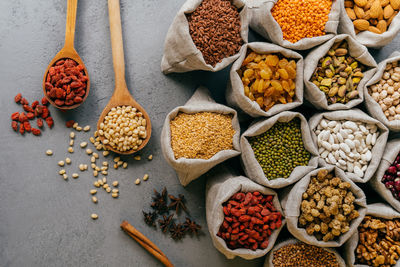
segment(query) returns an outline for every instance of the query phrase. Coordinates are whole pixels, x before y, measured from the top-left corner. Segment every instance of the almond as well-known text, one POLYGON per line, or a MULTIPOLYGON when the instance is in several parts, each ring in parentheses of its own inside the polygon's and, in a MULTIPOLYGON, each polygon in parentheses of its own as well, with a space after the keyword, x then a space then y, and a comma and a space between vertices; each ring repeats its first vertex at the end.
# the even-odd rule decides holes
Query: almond
POLYGON ((368 29, 368 31, 378 34, 379 34, 383 33, 377 28, 373 26, 369 26, 368 29))
POLYGON ((347 8, 352 8, 354 5, 353 1, 344 1, 344 6, 347 8))
POLYGON ((379 0, 375 0, 372 5, 370 9, 370 14, 371 18, 379 18, 380 15, 383 14, 383 10, 382 8, 379 0))
POLYGON ((380 0, 381 5, 382 7, 386 7, 388 4, 389 6, 390 0, 380 0))
POLYGON ((390 4, 394 10, 398 10, 400 7, 400 0, 390 0, 390 4))
POLYGON ((393 15, 394 11, 394 10, 391 5, 387 5, 384 9, 384 18, 387 19, 388 19, 393 15))
POLYGON ((368 0, 354 0, 355 4, 360 7, 364 7, 368 2, 368 0))
POLYGON ((364 19, 365 15, 365 14, 364 10, 361 7, 355 6, 354 9, 355 14, 358 19, 364 19))
POLYGON ((389 26, 394 18, 398 13, 398 11, 395 11, 393 15, 388 19, 387 24, 389 26))
POLYGON ((382 33, 386 32, 387 28, 387 24, 386 20, 380 20, 376 26, 376 28, 378 28, 382 33))
POLYGON ((365 12, 369 10, 370 9, 372 5, 375 0, 368 0, 368 2, 363 8, 365 12))
POLYGON ((361 31, 368 30, 369 26, 370 26, 368 21, 363 19, 358 19, 354 21, 353 22, 354 26, 356 29, 361 31))
POLYGON ((348 16, 351 20, 355 20, 357 18, 354 10, 350 8, 346 8, 346 12, 348 16))
POLYGON ((363 19, 367 20, 371 19, 370 14, 370 10, 369 10, 367 11, 366 11, 363 19))
POLYGON ((378 24, 378 20, 376 19, 371 19, 369 20, 370 24, 371 25, 376 26, 378 24))

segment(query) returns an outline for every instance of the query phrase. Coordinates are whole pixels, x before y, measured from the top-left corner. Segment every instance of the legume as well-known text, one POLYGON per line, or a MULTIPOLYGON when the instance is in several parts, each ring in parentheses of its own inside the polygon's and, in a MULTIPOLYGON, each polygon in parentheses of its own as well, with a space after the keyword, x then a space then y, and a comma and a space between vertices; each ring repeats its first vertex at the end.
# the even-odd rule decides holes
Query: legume
POLYGON ((288 267, 301 266, 324 267, 339 267, 335 254, 332 253, 322 248, 315 246, 306 244, 302 242, 298 242, 298 243, 286 245, 275 251, 274 250, 272 262, 274 267, 288 267))
POLYGON ((289 61, 280 54, 259 54, 255 52, 250 52, 243 62, 241 68, 238 72, 241 77, 244 88, 244 94, 252 100, 257 102, 261 109, 267 111, 276 104, 284 104, 293 102, 296 87, 295 83, 296 73, 296 63, 293 59, 289 61))
POLYGON ((233 4, 231 0, 203 0, 193 13, 187 14, 187 18, 189 25, 190 34, 195 45, 201 52, 206 63, 214 66, 224 58, 232 56, 238 53, 243 43, 243 41, 240 35, 241 25, 240 16, 238 8, 233 4))
POLYGON ((291 43, 295 43, 304 38, 310 38, 325 35, 325 26, 328 20, 332 4, 332 0, 278 0, 271 10, 272 15, 280 26, 283 34, 283 38, 291 43))
POLYGON ((210 158, 220 151, 225 150, 233 149, 233 138, 235 131, 232 126, 232 116, 210 112, 201 112, 193 114, 180 113, 170 122, 171 136, 171 145, 176 159, 180 158, 203 159, 208 159, 210 158))
POLYGON ((300 123, 300 119, 296 118, 286 123, 278 122, 263 134, 247 138, 254 152, 256 159, 260 165, 267 179, 272 180, 278 178, 288 178, 296 166, 307 166, 312 155, 304 148, 301 132, 300 123))
POLYGON ((53 151, 49 149, 50 150, 46 150, 46 155, 50 156, 53 155, 53 151))

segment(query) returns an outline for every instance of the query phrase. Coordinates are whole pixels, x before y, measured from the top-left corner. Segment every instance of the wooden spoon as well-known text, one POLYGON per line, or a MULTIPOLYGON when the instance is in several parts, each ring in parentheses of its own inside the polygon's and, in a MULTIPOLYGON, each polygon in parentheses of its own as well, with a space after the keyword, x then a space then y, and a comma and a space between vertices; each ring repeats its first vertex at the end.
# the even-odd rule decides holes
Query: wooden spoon
POLYGON ((78 0, 68 0, 67 5, 67 18, 66 25, 65 42, 64 46, 56 55, 52 60, 46 69, 45 74, 43 80, 43 91, 45 96, 50 103, 57 108, 62 110, 66 110, 73 109, 81 105, 86 99, 89 93, 90 87, 90 79, 86 68, 82 60, 76 51, 74 47, 74 41, 76 18, 77 4, 78 0), (52 99, 48 96, 45 87, 46 80, 49 69, 59 60, 66 58, 72 59, 76 62, 84 67, 84 73, 88 78, 87 83, 86 92, 82 99, 82 102, 74 104, 69 106, 65 105, 61 106, 56 105, 52 99))
MULTIPOLYGON (((100 125, 104 120, 105 117, 112 108, 120 106, 132 106, 142 113, 144 118, 146 119, 146 129, 147 135, 140 146, 135 150, 124 151, 119 151, 108 145, 105 145, 106 149, 121 154, 132 154, 142 149, 149 141, 151 134, 151 122, 148 114, 142 106, 133 99, 127 87, 125 77, 125 69, 123 45, 119 0, 108 0, 109 16, 112 49, 113 63, 115 75, 115 87, 114 92, 109 102, 101 114, 97 124, 97 130, 100 130, 100 125)), ((101 136, 99 138, 103 141, 105 137, 101 136)))

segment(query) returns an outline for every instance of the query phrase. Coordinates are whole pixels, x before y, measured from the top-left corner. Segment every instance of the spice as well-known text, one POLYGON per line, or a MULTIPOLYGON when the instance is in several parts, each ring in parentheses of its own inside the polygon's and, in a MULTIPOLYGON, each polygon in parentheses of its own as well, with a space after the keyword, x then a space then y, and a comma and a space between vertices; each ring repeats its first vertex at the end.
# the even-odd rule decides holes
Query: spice
POLYGON ((269 242, 268 240, 273 230, 280 228, 282 224, 282 214, 274 208, 273 200, 274 196, 270 195, 264 195, 257 191, 253 192, 236 192, 227 202, 223 203, 222 207, 224 215, 224 219, 217 234, 220 237, 225 241, 227 246, 231 249, 244 248, 253 250, 260 249, 267 249, 269 242))
POLYGON ((193 114, 188 114, 180 112, 170 123, 171 135, 171 146, 176 159, 180 158, 201 159, 208 159, 210 158, 220 151, 225 150, 233 149, 233 138, 235 131, 232 126, 232 115, 221 114, 210 112, 201 112, 193 114))
POLYGON ((185 229, 181 223, 176 224, 173 222, 169 230, 170 232, 171 237, 175 240, 178 240, 182 239, 185 235, 186 231, 185 229))
POLYGON ((201 226, 199 225, 194 221, 187 217, 186 216, 186 220, 183 225, 187 232, 189 232, 189 234, 198 236, 200 229, 201 231, 201 226))
POLYGON ((155 210, 160 214, 166 213, 168 211, 167 200, 167 190, 165 186, 161 193, 157 192, 154 188, 154 197, 152 197, 153 202, 151 203, 151 207, 155 210))
POLYGON ((384 114, 389 121, 400 120, 400 91, 399 93, 400 85, 400 67, 397 61, 387 64, 380 81, 375 84, 368 87, 368 92, 372 97, 380 106, 384 114))
POLYGON ((163 214, 163 219, 160 219, 158 220, 160 228, 161 229, 163 233, 165 233, 169 230, 174 214, 168 216, 164 215, 163 214))
POLYGON ((295 43, 304 38, 310 38, 325 35, 325 26, 328 20, 332 4, 332 0, 278 0, 271 10, 271 14, 280 26, 283 34, 283 38, 291 43, 295 43))
POLYGON ((399 258, 400 248, 400 219, 388 220, 371 216, 366 216, 358 229, 359 238, 357 247, 355 251, 356 260, 356 264, 361 264, 371 266, 394 266, 399 258))
POLYGON ((267 111, 276 104, 284 104, 293 102, 296 86, 295 82, 297 66, 294 60, 289 60, 280 54, 259 54, 255 52, 250 52, 244 60, 241 67, 238 71, 240 77, 241 77, 244 88, 244 94, 251 100, 257 102, 261 109, 267 111))
POLYGON ((80 103, 82 102, 84 97, 86 94, 87 84, 88 78, 84 72, 84 66, 80 65, 72 59, 60 59, 53 65, 55 66, 50 67, 47 75, 45 84, 46 94, 50 99, 54 101, 55 105, 60 107, 65 106, 69 106, 80 103))
POLYGON ((255 157, 263 170, 265 176, 269 181, 277 178, 288 178, 294 169, 298 166, 307 166, 310 159, 311 155, 304 147, 302 138, 299 118, 295 118, 288 122, 278 122, 263 134, 247 138, 254 152, 255 157))
POLYGON ((27 113, 23 112, 15 112, 11 114, 11 126, 13 130, 22 134, 26 132, 30 132, 36 136, 41 136, 41 130, 36 128, 32 127, 29 121, 37 118, 37 125, 39 128, 43 128, 43 120, 44 118, 49 128, 52 128, 54 122, 52 118, 50 117, 50 113, 47 107, 48 103, 46 99, 41 101, 42 105, 39 105, 39 101, 34 101, 30 106, 28 101, 24 98, 23 98, 21 93, 19 93, 14 97, 14 101, 18 104, 21 104, 23 108, 27 113))
POLYGON ((144 216, 144 220, 147 225, 154 227, 156 227, 155 219, 157 214, 156 212, 149 212, 147 213, 143 211, 142 212, 144 216))
POLYGON ((120 106, 111 109, 105 117, 104 120, 100 125, 98 135, 104 138, 102 141, 103 145, 108 145, 114 149, 121 152, 125 151, 136 150, 142 144, 143 140, 147 138, 146 126, 147 122, 142 113, 135 108, 130 106, 120 106))
POLYGON ((356 175, 361 178, 363 177, 372 158, 372 150, 379 135, 378 127, 374 124, 367 124, 362 122, 344 121, 338 121, 322 119, 318 125, 316 130, 317 142, 321 158, 325 160, 328 164, 335 165, 343 170, 356 175))
POLYGON ((213 67, 223 59, 237 54, 243 44, 243 41, 240 34, 241 26, 240 16, 238 8, 233 4, 231 0, 203 0, 193 13, 187 14, 187 18, 189 26, 189 31, 193 41, 196 46, 201 52, 206 63, 212 65, 213 67))
POLYGON ((351 185, 349 182, 343 182, 340 177, 334 177, 334 173, 330 173, 325 169, 321 169, 316 176, 311 177, 307 190, 303 194, 300 209, 300 214, 298 222, 300 228, 305 228, 308 235, 314 235, 317 239, 326 242, 334 239, 350 230, 350 222, 360 216, 355 207, 355 197, 350 189, 351 185))
POLYGON ((328 104, 341 103, 345 104, 351 100, 356 98, 359 96, 358 85, 364 76, 363 72, 366 71, 366 67, 351 56, 348 50, 348 43, 344 40, 335 43, 330 49, 326 55, 320 59, 317 67, 311 79, 311 80, 321 91, 325 93, 328 104))
POLYGON ((400 200, 400 152, 399 152, 394 161, 385 172, 381 180, 381 181, 385 186, 388 190, 390 190, 392 194, 395 199, 400 200))
POLYGON ((377 0, 345 0, 345 7, 348 17, 352 20, 356 34, 365 31, 369 31, 373 33, 380 34, 386 32, 395 16, 398 14, 400 6, 400 0, 390 0, 385 1, 377 0))
POLYGON ((175 209, 176 214, 179 214, 180 210, 183 210, 187 212, 187 209, 184 203, 185 201, 185 199, 183 195, 181 194, 179 194, 179 197, 176 197, 172 195, 168 195, 171 201, 171 204, 167 207, 170 209, 175 209))
POLYGON ((306 244, 302 242, 298 242, 298 243, 286 245, 273 252, 273 257, 272 262, 274 267, 284 267, 301 266, 324 267, 328 266, 333 267, 339 267, 339 264, 334 253, 332 253, 322 248, 315 246, 306 244))

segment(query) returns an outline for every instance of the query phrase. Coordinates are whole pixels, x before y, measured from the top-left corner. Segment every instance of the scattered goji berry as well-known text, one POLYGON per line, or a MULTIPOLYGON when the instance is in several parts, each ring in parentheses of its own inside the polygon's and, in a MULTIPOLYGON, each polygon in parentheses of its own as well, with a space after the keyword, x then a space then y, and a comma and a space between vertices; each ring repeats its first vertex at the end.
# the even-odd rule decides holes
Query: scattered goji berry
POLYGON ((28 120, 28 119, 24 112, 21 112, 19 116, 19 122, 23 123, 24 122, 28 120))
POLYGON ((38 118, 37 121, 37 126, 40 128, 44 127, 43 126, 43 120, 40 118, 38 118))
POLYGON ((34 101, 31 105, 31 106, 33 110, 39 105, 39 101, 34 101))
POLYGON ((30 120, 34 119, 35 118, 35 114, 31 112, 28 112, 27 114, 27 118, 30 120))
POLYGON ((19 114, 20 116, 19 112, 14 112, 13 114, 12 112, 11 118, 12 120, 17 121, 19 120, 19 114))
POLYGON ((14 99, 15 103, 20 103, 22 98, 22 94, 20 93, 18 93, 15 97, 14 99))
POLYGON ((66 127, 69 128, 70 128, 74 125, 75 121, 73 120, 68 120, 66 123, 66 127))
POLYGON ((42 105, 46 105, 46 107, 49 103, 46 97, 43 97, 41 101, 42 105))
POLYGON ((23 123, 20 124, 19 132, 22 134, 24 134, 25 131, 23 123))
POLYGON ((42 107, 42 111, 41 116, 44 120, 45 119, 49 116, 49 111, 47 107, 43 106, 42 107))
POLYGON ((24 128, 26 132, 31 132, 31 126, 29 122, 27 121, 26 120, 23 124, 24 128))
POLYGON ((11 125, 14 130, 14 131, 18 131, 18 122, 16 121, 12 121, 11 125))
POLYGON ((22 98, 20 102, 22 105, 29 105, 29 102, 24 98, 22 98))
POLYGON ((53 117, 47 117, 45 120, 49 128, 52 128, 54 124, 54 122, 52 118, 53 117))
POLYGON ((23 109, 27 112, 32 112, 33 114, 34 111, 31 106, 27 105, 23 105, 23 109))
POLYGON ((38 129, 34 128, 30 129, 32 130, 32 134, 36 135, 34 136, 39 136, 41 133, 42 132, 38 129))

